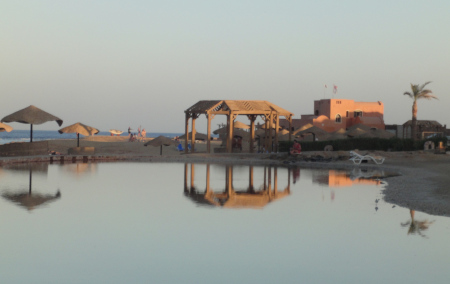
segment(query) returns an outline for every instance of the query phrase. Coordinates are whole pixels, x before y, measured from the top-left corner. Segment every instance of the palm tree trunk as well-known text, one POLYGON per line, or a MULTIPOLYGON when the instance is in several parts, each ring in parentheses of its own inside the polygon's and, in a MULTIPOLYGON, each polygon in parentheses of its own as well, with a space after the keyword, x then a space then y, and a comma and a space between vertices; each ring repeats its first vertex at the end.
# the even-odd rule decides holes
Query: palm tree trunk
POLYGON ((417 102, 415 99, 413 104, 412 111, 412 120, 411 133, 411 137, 413 140, 417 140, 417 102))

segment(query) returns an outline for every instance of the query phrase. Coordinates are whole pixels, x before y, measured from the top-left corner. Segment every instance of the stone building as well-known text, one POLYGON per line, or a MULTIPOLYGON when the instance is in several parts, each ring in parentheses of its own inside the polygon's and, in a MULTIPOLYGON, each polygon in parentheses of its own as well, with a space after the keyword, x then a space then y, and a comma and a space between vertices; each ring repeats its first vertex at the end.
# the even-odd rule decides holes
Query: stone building
MULTIPOLYGON (((333 132, 341 129, 346 129, 356 124, 363 124, 370 127, 385 130, 384 117, 384 106, 382 102, 355 102, 354 100, 334 99, 323 99, 314 101, 314 114, 302 115, 300 119, 293 119, 292 124, 295 129, 297 129, 309 123, 322 129, 328 132, 333 132)), ((280 121, 280 126, 284 126, 288 122, 280 121)))

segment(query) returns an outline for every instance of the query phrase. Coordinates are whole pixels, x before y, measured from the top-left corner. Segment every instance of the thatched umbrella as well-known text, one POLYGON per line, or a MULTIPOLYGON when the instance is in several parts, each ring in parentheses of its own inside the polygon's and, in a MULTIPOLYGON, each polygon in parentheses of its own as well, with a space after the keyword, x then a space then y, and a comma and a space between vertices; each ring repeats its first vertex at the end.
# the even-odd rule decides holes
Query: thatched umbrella
POLYGON ((59 190, 54 195, 46 194, 32 193, 32 175, 33 171, 38 171, 38 173, 42 172, 46 173, 48 168, 47 164, 43 165, 32 165, 16 166, 12 168, 7 168, 13 170, 29 170, 29 185, 28 189, 23 189, 19 192, 6 192, 2 194, 2 197, 10 201, 15 203, 20 206, 24 207, 28 210, 32 210, 37 207, 44 204, 55 200, 60 198, 61 194, 59 190))
POLYGON ((35 194, 37 193, 32 194, 28 192, 14 193, 5 193, 1 196, 8 200, 17 204, 20 206, 27 208, 27 210, 32 210, 37 207, 44 204, 55 200, 61 198, 61 194, 59 190, 55 195, 45 194, 35 194))
POLYGON ((78 122, 72 125, 63 128, 57 131, 61 134, 64 133, 76 133, 77 135, 77 147, 79 147, 79 134, 86 136, 94 135, 99 133, 99 130, 95 128, 88 126, 78 122))
POLYGON ((49 121, 56 121, 60 127, 63 122, 63 120, 44 111, 32 105, 28 107, 13 113, 9 115, 4 117, 0 122, 17 122, 26 124, 30 124, 30 142, 32 142, 33 134, 32 136, 33 130, 33 124, 42 124, 49 121))
POLYGON ((158 137, 144 144, 144 146, 146 146, 150 145, 155 147, 160 146, 160 155, 162 155, 162 146, 176 145, 179 143, 167 137, 163 136, 158 136, 158 137))
POLYGON ((312 126, 308 128, 300 131, 298 131, 294 134, 297 136, 299 135, 312 134, 313 136, 313 141, 315 141, 315 139, 317 136, 321 138, 321 140, 325 140, 329 135, 330 134, 326 131, 316 126, 312 126))
POLYGON ((357 127, 358 128, 349 128, 349 130, 347 130, 346 135, 350 137, 359 137, 364 135, 365 136, 369 138, 374 136, 371 136, 369 132, 371 130, 367 130, 367 131, 357 127))
POLYGON ((313 125, 309 123, 305 125, 298 129, 294 130, 292 134, 295 135, 299 132, 309 128, 313 127, 313 125))
POLYGON ((250 127, 250 126, 243 123, 239 121, 235 121, 233 124, 234 129, 235 128, 242 129, 249 129, 250 127))
MULTIPOLYGON (((195 137, 196 140, 202 140, 206 141, 207 139, 207 135, 202 133, 196 132, 195 137)), ((178 138, 182 140, 186 139, 186 135, 185 134, 181 136, 178 138)), ((189 132, 188 134, 191 139, 192 136, 192 132, 189 132)))
POLYGON ((328 135, 328 140, 337 140, 346 139, 348 138, 346 134, 346 130, 342 128, 336 131, 331 133, 329 137, 328 135))
POLYGON ((13 128, 11 126, 1 123, 0 124, 0 132, 11 132, 13 128))

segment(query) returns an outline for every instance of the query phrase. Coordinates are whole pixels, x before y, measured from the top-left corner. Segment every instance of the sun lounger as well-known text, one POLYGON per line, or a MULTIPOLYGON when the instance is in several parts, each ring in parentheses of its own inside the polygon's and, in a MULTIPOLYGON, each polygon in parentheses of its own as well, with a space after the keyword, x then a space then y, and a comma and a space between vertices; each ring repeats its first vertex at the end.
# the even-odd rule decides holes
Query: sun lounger
POLYGON ((181 144, 182 143, 178 144, 177 149, 177 150, 181 152, 182 151, 184 151, 184 149, 181 144))
POLYGON ((350 155, 351 157, 349 160, 353 161, 354 164, 361 164, 362 161, 369 161, 371 160, 377 164, 381 164, 384 162, 385 158, 380 156, 362 155, 354 151, 350 151, 350 155))

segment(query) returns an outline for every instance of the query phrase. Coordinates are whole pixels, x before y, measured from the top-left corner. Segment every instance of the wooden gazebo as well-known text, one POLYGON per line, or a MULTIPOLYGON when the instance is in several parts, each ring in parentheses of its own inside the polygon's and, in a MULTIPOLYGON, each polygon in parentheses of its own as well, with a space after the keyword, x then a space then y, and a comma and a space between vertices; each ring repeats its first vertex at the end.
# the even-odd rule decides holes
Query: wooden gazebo
MULTIPOLYGON (((185 151, 188 152, 189 132, 189 120, 192 119, 192 124, 191 128, 192 133, 191 137, 192 150, 195 150, 195 121, 201 114, 205 114, 208 120, 207 129, 207 152, 210 153, 211 129, 211 122, 215 115, 227 115, 227 140, 226 142, 227 152, 232 153, 232 140, 233 136, 234 122, 238 115, 246 115, 250 121, 250 153, 254 152, 255 126, 255 119, 259 116, 264 120, 266 132, 265 139, 265 149, 271 151, 277 151, 278 143, 279 120, 280 116, 284 116, 289 123, 289 129, 291 129, 292 119, 293 113, 290 112, 267 101, 251 100, 212 100, 208 101, 204 100, 196 103, 185 111, 185 132, 186 136, 185 143, 185 151), (272 136, 275 138, 274 149, 273 146, 272 136), (275 135, 273 135, 272 131, 275 131, 275 135)), ((291 140, 291 132, 289 132, 289 140, 291 140)))

